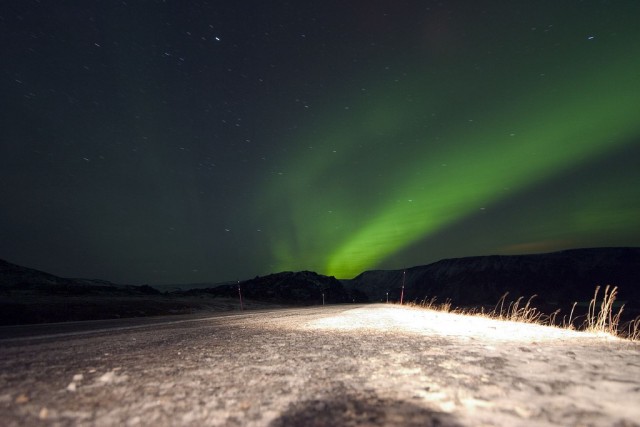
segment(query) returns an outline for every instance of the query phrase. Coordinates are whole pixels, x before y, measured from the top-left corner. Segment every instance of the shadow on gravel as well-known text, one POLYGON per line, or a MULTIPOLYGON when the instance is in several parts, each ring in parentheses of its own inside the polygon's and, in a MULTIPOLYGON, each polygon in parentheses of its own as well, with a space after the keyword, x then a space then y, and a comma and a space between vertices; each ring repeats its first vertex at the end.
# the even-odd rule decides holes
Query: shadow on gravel
POLYGON ((311 427, 340 426, 380 426, 427 427, 431 426, 454 427, 461 426, 449 414, 438 412, 406 402, 387 399, 347 396, 321 400, 313 400, 293 403, 288 410, 270 424, 270 427, 301 426, 311 427))

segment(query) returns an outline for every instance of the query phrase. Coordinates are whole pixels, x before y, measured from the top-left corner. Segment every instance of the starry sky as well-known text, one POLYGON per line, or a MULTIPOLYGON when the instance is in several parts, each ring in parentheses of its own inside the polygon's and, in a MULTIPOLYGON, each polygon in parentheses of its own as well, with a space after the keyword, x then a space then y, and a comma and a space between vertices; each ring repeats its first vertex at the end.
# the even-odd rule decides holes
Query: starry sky
POLYGON ((341 1, 7 0, 0 5, 0 204, 0 258, 67 277, 88 277, 135 284, 188 283, 244 279, 284 270, 308 270, 348 279, 367 269, 410 267, 451 257, 544 252, 578 247, 640 246, 640 2, 633 0, 562 0, 341 1))

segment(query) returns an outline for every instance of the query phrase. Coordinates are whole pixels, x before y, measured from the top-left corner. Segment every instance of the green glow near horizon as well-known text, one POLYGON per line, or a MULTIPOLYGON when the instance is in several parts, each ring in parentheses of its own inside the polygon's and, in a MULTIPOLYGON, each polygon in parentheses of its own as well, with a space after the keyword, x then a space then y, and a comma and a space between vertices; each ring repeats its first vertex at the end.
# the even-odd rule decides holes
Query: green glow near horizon
POLYGON ((399 190, 402 200, 412 200, 411 204, 397 203, 384 208, 376 218, 364 225, 330 256, 326 271, 331 275, 349 276, 374 266, 386 256, 436 230, 533 183, 538 180, 630 141, 640 130, 637 113, 639 104, 637 99, 624 95, 638 74, 628 72, 633 68, 624 68, 622 73, 616 73, 617 91, 609 85, 595 86, 596 81, 585 82, 578 86, 577 93, 564 93, 560 97, 566 101, 553 105, 533 101, 521 107, 507 121, 517 132, 512 136, 496 130, 501 128, 496 117, 493 123, 453 134, 450 139, 460 141, 487 141, 487 145, 481 144, 458 145, 428 162, 432 168, 420 181, 406 182, 399 190), (437 168, 439 160, 450 165, 447 172, 437 168), (464 171, 457 174, 449 172, 459 162, 464 171))
MULTIPOLYGON (((408 83, 420 96, 409 104, 402 102, 403 88, 383 90, 362 104, 353 115, 336 119, 334 124, 321 125, 306 149, 295 155, 289 183, 275 186, 267 195, 277 201, 288 221, 288 233, 272 236, 274 254, 281 269, 309 268, 338 277, 349 277, 376 266, 387 257, 436 232, 555 175, 631 143, 640 135, 640 92, 638 88, 640 60, 632 56, 611 56, 608 69, 581 70, 577 64, 574 71, 550 87, 542 84, 530 91, 513 90, 514 95, 508 103, 496 106, 488 99, 479 106, 441 119, 447 99, 446 89, 427 84, 419 76, 408 83), (410 143, 387 149, 389 141, 410 143)), ((571 213, 575 221, 564 226, 576 232, 586 233, 608 227, 613 214, 618 223, 637 224, 637 205, 633 204, 623 213, 610 205, 598 207, 591 204, 592 211, 571 213)))

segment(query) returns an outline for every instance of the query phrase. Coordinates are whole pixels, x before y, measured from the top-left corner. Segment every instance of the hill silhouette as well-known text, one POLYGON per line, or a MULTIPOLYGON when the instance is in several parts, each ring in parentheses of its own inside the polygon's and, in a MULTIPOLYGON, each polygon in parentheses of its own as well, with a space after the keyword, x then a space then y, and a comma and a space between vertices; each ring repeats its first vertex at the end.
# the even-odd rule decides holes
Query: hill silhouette
POLYGON ((592 297, 596 286, 614 285, 619 287, 618 301, 626 301, 625 317, 640 315, 640 248, 593 248, 567 250, 553 253, 501 256, 482 256, 442 260, 428 265, 412 267, 402 270, 376 270, 363 272, 353 279, 342 281, 349 291, 357 290, 365 294, 372 301, 386 301, 387 292, 391 301, 399 300, 404 279, 404 301, 419 301, 436 297, 441 303, 450 298, 454 306, 464 307, 493 306, 508 291, 510 300, 514 300, 520 297, 528 298, 537 295, 533 301, 536 306, 548 313, 560 308, 566 313, 576 301, 585 305, 592 297))
POLYGON ((361 302, 398 301, 404 284, 404 300, 417 302, 435 297, 440 303, 450 299, 454 307, 493 307, 506 292, 509 300, 537 295, 532 304, 543 312, 550 313, 558 309, 567 314, 575 301, 579 303, 576 314, 584 312, 596 286, 613 285, 618 287, 618 301, 626 303, 623 320, 640 316, 640 248, 593 248, 569 250, 544 254, 501 256, 482 256, 442 260, 431 264, 399 270, 367 270, 351 280, 341 280, 309 271, 276 273, 239 282, 218 284, 211 287, 163 293, 147 285, 140 286, 116 284, 101 280, 64 278, 0 260, 0 324, 16 324, 190 313, 201 310, 239 309, 238 285, 246 301, 279 305, 310 305, 361 302))

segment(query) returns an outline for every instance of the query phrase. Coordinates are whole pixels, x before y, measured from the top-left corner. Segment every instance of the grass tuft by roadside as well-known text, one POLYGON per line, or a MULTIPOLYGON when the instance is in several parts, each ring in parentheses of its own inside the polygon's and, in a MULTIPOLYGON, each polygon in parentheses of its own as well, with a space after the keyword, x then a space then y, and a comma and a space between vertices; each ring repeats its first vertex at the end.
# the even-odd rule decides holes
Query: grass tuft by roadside
POLYGON ((599 301, 600 286, 596 287, 594 295, 589 304, 588 311, 583 322, 576 327, 576 318, 572 317, 577 303, 574 303, 569 316, 564 316, 560 322, 558 318, 559 309, 549 314, 545 314, 533 306, 532 302, 538 295, 534 295, 524 302, 524 297, 520 297, 514 301, 507 302, 508 292, 503 295, 492 310, 459 308, 455 308, 449 298, 442 303, 438 303, 436 297, 426 298, 419 302, 410 302, 405 305, 431 310, 459 314, 481 316, 506 321, 537 324, 545 326, 559 327, 572 330, 576 329, 591 333, 611 335, 620 338, 636 341, 640 341, 640 317, 620 325, 620 318, 623 311, 624 305, 615 310, 614 306, 617 296, 617 287, 607 285, 599 301))

